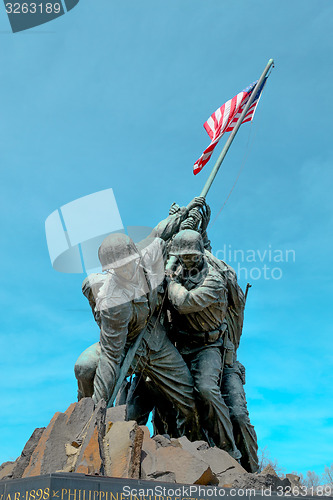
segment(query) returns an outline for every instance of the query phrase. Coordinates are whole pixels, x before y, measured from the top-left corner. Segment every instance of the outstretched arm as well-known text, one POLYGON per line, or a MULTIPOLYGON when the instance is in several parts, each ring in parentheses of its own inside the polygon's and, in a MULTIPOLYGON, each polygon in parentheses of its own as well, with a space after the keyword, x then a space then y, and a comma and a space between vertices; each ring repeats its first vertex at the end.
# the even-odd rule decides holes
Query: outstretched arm
POLYGON ((208 276, 205 280, 202 285, 192 290, 188 290, 182 285, 175 280, 171 279, 168 286, 168 293, 169 299, 174 308, 181 314, 186 314, 203 310, 213 304, 219 302, 226 302, 226 297, 227 291, 224 282, 220 279, 215 278, 217 277, 208 276))

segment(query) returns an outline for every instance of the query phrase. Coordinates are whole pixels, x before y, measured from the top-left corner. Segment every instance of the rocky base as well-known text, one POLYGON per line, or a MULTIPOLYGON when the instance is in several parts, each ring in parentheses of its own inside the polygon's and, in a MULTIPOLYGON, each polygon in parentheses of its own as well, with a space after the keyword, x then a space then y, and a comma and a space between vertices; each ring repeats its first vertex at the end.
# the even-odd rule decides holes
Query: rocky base
POLYGON ((20 457, 14 462, 6 462, 0 466, 0 479, 12 479, 25 478, 58 472, 77 473, 118 478, 141 479, 171 483, 213 485, 229 487, 258 489, 269 488, 274 492, 278 486, 293 487, 297 482, 297 475, 281 480, 270 465, 259 474, 250 474, 226 452, 215 447, 211 449, 205 441, 190 442, 186 437, 171 439, 167 436, 156 436, 151 438, 147 427, 138 425, 135 421, 126 421, 126 406, 119 406, 107 409, 104 400, 95 407, 91 398, 84 398, 79 403, 74 403, 63 413, 57 412, 46 428, 36 429, 25 446, 20 457))

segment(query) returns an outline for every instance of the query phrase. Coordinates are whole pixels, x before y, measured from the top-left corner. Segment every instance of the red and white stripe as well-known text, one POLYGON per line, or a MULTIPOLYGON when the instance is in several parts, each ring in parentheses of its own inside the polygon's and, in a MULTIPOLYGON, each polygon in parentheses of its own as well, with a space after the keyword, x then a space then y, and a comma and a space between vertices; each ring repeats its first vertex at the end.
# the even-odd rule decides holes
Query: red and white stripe
MULTIPOLYGON (((258 99, 253 102, 244 118, 241 124, 252 121, 259 101, 259 99, 258 99)), ((231 132, 234 128, 245 107, 246 103, 244 103, 231 121, 229 125, 226 129, 225 132, 231 132)))
MULTIPOLYGON (((243 110, 251 95, 256 83, 255 82, 249 91, 242 91, 215 111, 204 124, 204 127, 211 139, 211 143, 205 150, 201 156, 196 162, 193 167, 194 175, 199 173, 209 160, 215 148, 222 136, 226 132, 231 132, 234 128, 243 110)), ((258 97, 253 103, 246 114, 242 123, 252 121, 259 99, 258 97)))

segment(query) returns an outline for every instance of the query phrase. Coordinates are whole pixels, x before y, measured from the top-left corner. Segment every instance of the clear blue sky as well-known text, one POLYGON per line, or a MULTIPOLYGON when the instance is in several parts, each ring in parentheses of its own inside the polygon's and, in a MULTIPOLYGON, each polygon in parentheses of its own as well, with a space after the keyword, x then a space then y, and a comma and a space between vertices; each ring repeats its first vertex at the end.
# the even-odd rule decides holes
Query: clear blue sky
MULTIPOLYGON (((1 351, 0 462, 17 458, 35 427, 47 425, 55 411, 64 411, 77 397, 73 366, 80 352, 98 339, 98 331, 81 290, 82 275, 58 274, 50 265, 44 231, 45 218, 60 206, 82 196, 112 187, 125 225, 153 225, 166 216, 172 201, 184 204, 199 193, 210 171, 210 164, 195 178, 191 167, 210 141, 201 125, 216 108, 259 77, 270 56, 277 64, 268 82, 253 124, 243 125, 208 197, 215 218, 235 180, 244 155, 248 157, 236 188, 210 232, 214 251, 229 249, 255 252, 255 262, 230 261, 231 266, 247 268, 278 267, 275 280, 267 270, 268 279, 249 279, 253 285, 248 298, 245 327, 238 357, 247 367, 246 391, 251 418, 257 431, 260 447, 266 446, 286 471, 321 471, 333 461, 332 372, 332 199, 333 163, 332 140, 332 36, 333 4, 331 0, 309 1, 263 0, 226 2, 222 0, 152 0, 117 2, 110 0, 82 0, 69 14, 36 29, 12 35, 3 6, 0 11, 1 68, 0 145, 1 167, 1 351), (295 251, 295 258, 283 263, 269 262, 268 250, 295 251)), ((245 271, 241 269, 240 284, 246 286, 245 271)))

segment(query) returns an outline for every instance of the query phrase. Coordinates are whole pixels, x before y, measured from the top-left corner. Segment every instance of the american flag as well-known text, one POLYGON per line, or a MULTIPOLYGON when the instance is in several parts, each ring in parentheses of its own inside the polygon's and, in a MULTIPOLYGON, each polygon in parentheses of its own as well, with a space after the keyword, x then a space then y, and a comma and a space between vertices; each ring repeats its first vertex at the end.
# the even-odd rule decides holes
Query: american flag
MULTIPOLYGON (((214 112, 208 120, 204 123, 204 127, 211 139, 211 143, 205 150, 201 156, 196 162, 193 167, 194 175, 199 173, 209 160, 215 148, 222 136, 226 132, 231 132, 234 128, 250 97, 258 81, 256 81, 223 105, 214 112)), ((242 123, 252 121, 264 86, 267 80, 267 76, 258 90, 254 100, 243 120, 242 123)))

